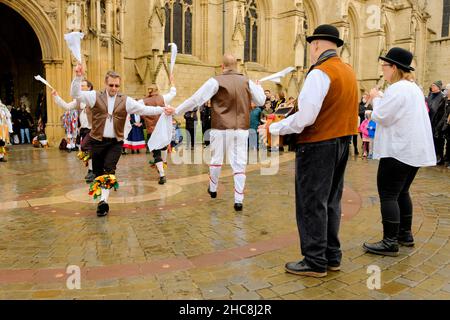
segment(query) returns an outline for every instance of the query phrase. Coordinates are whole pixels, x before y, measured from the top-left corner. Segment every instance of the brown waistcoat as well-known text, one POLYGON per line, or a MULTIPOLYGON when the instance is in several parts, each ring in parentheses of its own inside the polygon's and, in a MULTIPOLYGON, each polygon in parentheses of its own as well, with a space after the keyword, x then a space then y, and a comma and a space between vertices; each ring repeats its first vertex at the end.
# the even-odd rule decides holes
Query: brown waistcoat
POLYGON ((88 121, 89 126, 92 128, 92 111, 90 107, 86 106, 86 108, 85 108, 88 121))
MULTIPOLYGON (((322 107, 317 119, 314 124, 306 128, 298 137, 297 143, 309 143, 325 141, 341 137, 356 135, 358 132, 358 86, 355 74, 351 66, 342 62, 339 57, 334 57, 327 60, 315 68, 320 70, 327 74, 331 81, 328 93, 324 100, 322 107)), ((299 108, 303 107, 300 104, 299 108)))
MULTIPOLYGON (((146 106, 151 106, 155 107, 156 106, 165 107, 164 99, 162 95, 154 95, 146 97, 143 101, 146 106)), ((153 133, 155 127, 160 117, 160 115, 156 115, 154 116, 144 116, 140 117, 143 118, 145 122, 146 129, 148 133, 153 133)))
MULTIPOLYGON (((91 137, 96 140, 102 141, 105 126, 108 116, 108 101, 107 94, 104 90, 103 92, 97 92, 97 97, 96 102, 92 110, 92 129, 90 133, 91 137)), ((114 130, 117 140, 120 141, 124 140, 124 130, 125 122, 127 117, 126 104, 127 97, 123 95, 119 94, 116 97, 114 109, 112 116, 113 116, 113 122, 114 130)))
POLYGON ((212 129, 224 130, 231 129, 239 129, 248 130, 250 125, 250 111, 252 98, 248 80, 245 76, 234 71, 228 71, 214 78, 219 82, 219 89, 216 95, 211 100, 211 113, 212 129))

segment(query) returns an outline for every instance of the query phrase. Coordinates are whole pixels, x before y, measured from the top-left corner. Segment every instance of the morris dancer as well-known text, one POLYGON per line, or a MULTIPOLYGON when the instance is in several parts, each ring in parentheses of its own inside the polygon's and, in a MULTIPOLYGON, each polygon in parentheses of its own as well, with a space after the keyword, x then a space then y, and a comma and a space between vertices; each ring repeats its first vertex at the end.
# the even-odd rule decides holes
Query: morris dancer
POLYGON ((234 210, 243 211, 244 192, 246 177, 245 173, 248 160, 247 152, 250 121, 250 110, 252 101, 257 105, 263 105, 266 98, 262 87, 254 83, 241 74, 237 72, 237 60, 233 55, 225 54, 223 60, 223 74, 208 80, 195 94, 176 109, 176 114, 180 115, 204 104, 211 99, 211 113, 212 129, 210 134, 212 155, 210 170, 210 181, 208 192, 212 198, 216 198, 219 179, 223 162, 224 153, 227 153, 234 173, 235 191, 235 201, 234 210))
MULTIPOLYGON (((89 134, 91 130, 92 126, 92 113, 90 108, 86 108, 86 104, 82 103, 78 103, 77 100, 67 103, 60 97, 56 91, 53 91, 52 94, 57 105, 67 110, 80 109, 79 117, 80 123, 80 149, 79 158, 87 164, 88 168, 88 172, 85 177, 86 183, 92 183, 95 178, 93 171, 91 155, 91 149, 89 143, 90 138, 89 134)), ((81 86, 82 91, 93 91, 93 86, 91 82, 87 80, 83 80, 81 86)))
MULTIPOLYGON (((174 85, 174 80, 172 75, 170 79, 171 88, 169 93, 165 95, 160 95, 159 91, 159 87, 155 84, 150 85, 148 88, 148 96, 143 100, 144 104, 148 106, 157 105, 163 107, 169 104, 175 98, 176 94, 176 88, 174 85)), ((153 150, 153 154, 154 162, 150 162, 150 164, 155 166, 160 176, 159 180, 159 184, 162 185, 166 183, 166 177, 164 169, 165 165, 167 168, 167 158, 168 148, 166 147, 159 150, 153 150)), ((149 140, 160 117, 159 115, 157 116, 147 116, 143 117, 148 135, 149 140)))
POLYGON ((144 116, 161 114, 163 111, 168 115, 174 114, 174 109, 170 107, 150 107, 138 102, 135 100, 119 93, 121 83, 121 79, 120 75, 113 71, 107 73, 105 79, 105 91, 100 92, 92 91, 81 91, 81 84, 84 74, 84 67, 79 63, 75 69, 76 77, 72 83, 71 92, 72 97, 91 108, 92 112, 92 130, 90 134, 91 138, 93 169, 96 178, 90 189, 90 193, 95 198, 102 197, 97 209, 97 216, 101 217, 106 216, 109 212, 108 198, 112 188, 117 189, 118 185, 115 174, 117 164, 120 158, 123 144, 125 122, 127 118, 127 114, 136 114, 144 116))

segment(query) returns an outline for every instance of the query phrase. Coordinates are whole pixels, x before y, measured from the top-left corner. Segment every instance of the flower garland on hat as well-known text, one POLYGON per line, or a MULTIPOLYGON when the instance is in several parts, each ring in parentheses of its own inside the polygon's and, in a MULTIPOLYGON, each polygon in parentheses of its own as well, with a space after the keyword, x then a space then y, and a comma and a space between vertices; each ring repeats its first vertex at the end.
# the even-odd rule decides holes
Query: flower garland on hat
POLYGON ((116 175, 102 175, 104 176, 97 177, 94 181, 90 186, 89 195, 94 197, 94 201, 95 200, 100 197, 102 193, 102 189, 113 189, 113 187, 116 192, 119 187, 119 185, 115 176, 116 175))

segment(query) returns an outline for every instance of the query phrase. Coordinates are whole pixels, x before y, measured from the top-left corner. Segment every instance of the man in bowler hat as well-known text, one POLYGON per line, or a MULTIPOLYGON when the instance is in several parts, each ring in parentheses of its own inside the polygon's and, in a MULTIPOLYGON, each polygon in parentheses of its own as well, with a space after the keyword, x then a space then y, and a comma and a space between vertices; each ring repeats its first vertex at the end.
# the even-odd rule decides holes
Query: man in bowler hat
MULTIPOLYGON (((342 257, 338 234, 341 220, 341 201, 344 184, 344 175, 347 163, 351 138, 358 133, 358 87, 356 77, 352 67, 344 63, 338 56, 337 51, 344 43, 340 38, 339 32, 333 25, 320 25, 307 40, 311 44, 310 55, 312 64, 299 97, 299 111, 294 115, 270 126, 269 130, 272 135, 297 134, 296 169, 295 179, 296 187, 296 215, 301 244, 301 250, 304 260, 287 263, 284 269, 289 273, 305 276, 320 277, 326 276, 328 271, 339 271, 342 257)), ((267 133, 265 126, 260 126, 261 134, 267 133)))

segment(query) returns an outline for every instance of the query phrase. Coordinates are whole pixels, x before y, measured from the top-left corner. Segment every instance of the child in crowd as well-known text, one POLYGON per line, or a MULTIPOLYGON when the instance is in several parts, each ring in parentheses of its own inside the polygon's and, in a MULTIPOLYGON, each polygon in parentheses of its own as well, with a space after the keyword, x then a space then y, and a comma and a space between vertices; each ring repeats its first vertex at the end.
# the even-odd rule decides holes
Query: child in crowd
POLYGON ((180 127, 180 123, 174 118, 173 117, 172 123, 173 127, 172 134, 171 148, 175 148, 179 146, 178 145, 182 143, 183 139, 183 138, 180 127))
POLYGON ((368 157, 370 144, 370 138, 368 130, 369 125, 372 111, 368 110, 365 113, 365 119, 361 124, 359 128, 359 132, 362 134, 363 144, 363 154, 362 158, 365 159, 368 157))
POLYGON ((376 122, 371 119, 371 114, 369 115, 370 121, 367 128, 370 140, 369 145, 369 154, 368 158, 370 161, 373 157, 374 141, 376 130, 376 122))

